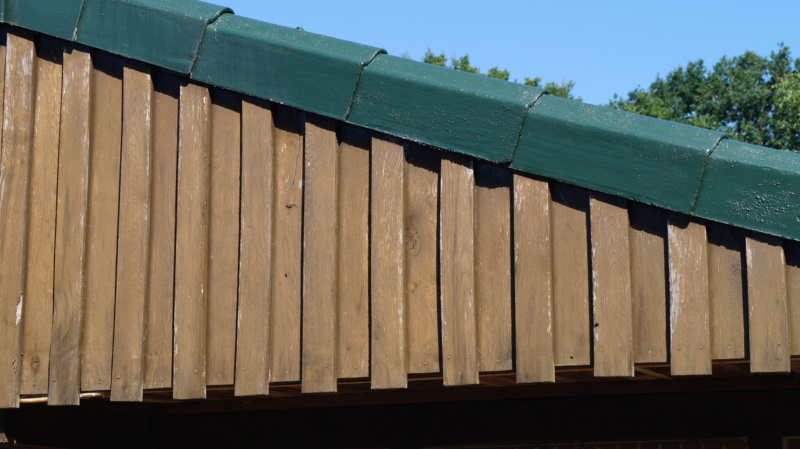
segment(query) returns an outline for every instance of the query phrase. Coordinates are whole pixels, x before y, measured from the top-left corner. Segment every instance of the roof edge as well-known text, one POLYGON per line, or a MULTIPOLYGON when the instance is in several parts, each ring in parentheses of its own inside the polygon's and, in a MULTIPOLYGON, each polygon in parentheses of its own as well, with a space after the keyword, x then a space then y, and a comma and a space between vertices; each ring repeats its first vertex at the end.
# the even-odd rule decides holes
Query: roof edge
POLYGON ((733 141, 717 133, 699 128, 688 129, 674 123, 585 104, 570 105, 542 90, 385 55, 385 51, 328 37, 298 30, 306 44, 298 45, 293 36, 273 38, 275 25, 248 19, 251 29, 203 54, 211 26, 216 30, 224 17, 234 15, 230 8, 189 0, 0 0, 0 21, 161 67, 210 85, 277 102, 387 134, 501 164, 521 172, 541 176, 706 219, 800 242, 800 201, 793 196, 800 188, 800 155, 733 141), (320 74, 317 89, 333 91, 321 105, 309 103, 308 80, 296 76, 282 81, 296 94, 280 99, 256 80, 248 84, 221 72, 227 64, 213 59, 227 53, 249 54, 264 52, 289 55, 304 63, 295 70, 312 70, 320 64, 319 58, 338 62, 340 69, 333 75, 320 74), (249 53, 233 47, 244 40, 251 48, 249 53), (743 186, 741 176, 751 180, 743 186), (196 74, 202 64, 203 76, 196 74), (691 185, 680 186, 684 179, 691 185))

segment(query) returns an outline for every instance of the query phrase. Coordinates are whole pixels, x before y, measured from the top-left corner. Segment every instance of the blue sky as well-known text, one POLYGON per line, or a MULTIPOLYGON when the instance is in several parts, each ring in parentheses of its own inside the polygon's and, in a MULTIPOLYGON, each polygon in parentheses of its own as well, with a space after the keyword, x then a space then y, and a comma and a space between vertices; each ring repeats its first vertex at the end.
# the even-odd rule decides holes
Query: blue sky
POLYGON ((702 59, 710 66, 724 55, 735 56, 749 50, 767 56, 781 41, 792 49, 794 58, 800 57, 800 0, 654 1, 532 1, 510 0, 501 3, 484 1, 418 0, 383 1, 351 0, 326 1, 308 0, 269 1, 265 0, 209 0, 232 8, 237 14, 285 26, 302 27, 308 31, 383 48, 393 55, 407 54, 419 60, 428 48, 452 56, 469 55, 472 64, 485 71, 494 66, 510 71, 512 80, 538 76, 547 81, 573 80, 577 84, 573 92, 589 103, 604 104, 616 93, 622 95, 638 86, 647 87, 655 78, 691 61, 702 59))

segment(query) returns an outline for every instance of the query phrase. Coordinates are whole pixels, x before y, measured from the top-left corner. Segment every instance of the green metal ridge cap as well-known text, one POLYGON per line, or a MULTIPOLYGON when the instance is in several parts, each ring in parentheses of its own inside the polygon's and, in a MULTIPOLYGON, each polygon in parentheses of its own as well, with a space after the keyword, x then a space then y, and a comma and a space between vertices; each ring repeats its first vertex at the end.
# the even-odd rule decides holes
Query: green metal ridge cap
POLYGON ((3 0, 2 5, 2 21, 10 24, 70 41, 74 38, 83 6, 84 0, 3 0))
POLYGON ((352 103, 348 121, 354 124, 407 139, 498 163, 510 163, 528 109, 546 92, 541 89, 386 55, 380 55, 365 68, 352 103))
POLYGON ((77 42, 130 58, 135 59, 186 74, 190 72, 208 25, 224 14, 232 13, 232 9, 195 0, 85 0, 75 36, 77 42))
POLYGON ((753 145, 732 140, 724 140, 711 155, 693 213, 699 217, 793 240, 800 240, 800 154, 753 145))
POLYGON ((283 103, 301 109, 341 120, 345 119, 363 70, 378 54, 384 54, 385 50, 325 36, 233 15, 225 15, 209 26, 190 77, 195 80, 283 103))
POLYGON ((552 178, 595 190, 684 213, 690 214, 708 156, 725 134, 718 132, 546 95, 529 111, 511 167, 515 169, 552 178))

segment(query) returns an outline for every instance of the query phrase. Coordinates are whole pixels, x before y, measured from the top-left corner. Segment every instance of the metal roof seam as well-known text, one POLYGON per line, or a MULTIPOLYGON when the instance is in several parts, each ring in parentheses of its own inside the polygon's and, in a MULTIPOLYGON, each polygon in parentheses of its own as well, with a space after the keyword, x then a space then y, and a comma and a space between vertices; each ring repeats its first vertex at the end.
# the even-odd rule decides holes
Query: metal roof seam
POLYGON ((703 163, 698 183, 692 202, 690 210, 690 214, 694 216, 696 215, 696 208, 708 170, 709 163, 713 153, 719 146, 722 141, 729 138, 728 134, 723 134, 717 140, 714 145, 708 153, 703 161, 703 163))
POLYGON ((82 0, 77 20, 75 24, 74 29, 71 40, 74 42, 77 40, 78 31, 83 14, 83 13, 86 3, 87 0, 82 0))
POLYGON ((362 80, 364 72, 369 65, 381 54, 388 54, 385 49, 381 49, 374 53, 370 59, 370 60, 363 64, 362 65, 354 88, 352 93, 350 102, 345 112, 344 121, 349 123, 349 117, 354 103, 356 99, 357 92, 362 80))
POLYGON ((523 118, 518 131, 511 154, 510 158, 507 164, 510 164, 513 160, 520 142, 522 134, 528 115, 529 111, 536 106, 545 95, 551 95, 547 90, 543 90, 530 104, 525 107, 523 118))
POLYGON ((191 78, 196 64, 199 56, 200 50, 207 35, 208 28, 221 17, 226 14, 230 14, 235 15, 235 12, 231 9, 226 10, 222 10, 217 14, 206 22, 205 26, 202 31, 201 36, 197 44, 190 66, 186 75, 191 78))

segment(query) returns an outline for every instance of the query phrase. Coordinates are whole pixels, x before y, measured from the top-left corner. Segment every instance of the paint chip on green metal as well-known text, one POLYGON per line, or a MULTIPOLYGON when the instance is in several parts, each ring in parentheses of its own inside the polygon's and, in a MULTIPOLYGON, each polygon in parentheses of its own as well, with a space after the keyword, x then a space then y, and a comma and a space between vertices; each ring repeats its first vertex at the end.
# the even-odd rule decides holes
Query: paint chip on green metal
POLYGON ((345 117, 363 68, 379 53, 385 53, 382 49, 323 36, 297 29, 280 26, 227 14, 209 26, 194 69, 191 75, 193 79, 286 104, 308 111, 341 120, 345 117))
POLYGON ((228 8, 198 1, 186 0, 85 0, 85 4, 78 28, 76 40, 83 44, 180 72, 188 75, 193 64, 207 25, 223 14, 233 12, 228 8))
POLYGON ((3 11, 3 21, 17 26, 67 40, 73 39, 81 12, 83 0, 66 0, 52 1, 30 0, 6 0, 2 3, 3 11))
POLYGON ((397 136, 499 163, 510 162, 527 109, 545 92, 540 89, 422 63, 403 58, 381 55, 364 70, 348 120, 355 124, 397 136))
POLYGON ((552 178, 607 193, 685 213, 690 213, 707 156, 724 135, 717 132, 550 96, 546 96, 529 111, 511 168, 552 178))
POLYGON ((694 212, 698 216, 794 240, 800 240, 800 154, 786 152, 725 139, 711 155, 694 212))

